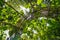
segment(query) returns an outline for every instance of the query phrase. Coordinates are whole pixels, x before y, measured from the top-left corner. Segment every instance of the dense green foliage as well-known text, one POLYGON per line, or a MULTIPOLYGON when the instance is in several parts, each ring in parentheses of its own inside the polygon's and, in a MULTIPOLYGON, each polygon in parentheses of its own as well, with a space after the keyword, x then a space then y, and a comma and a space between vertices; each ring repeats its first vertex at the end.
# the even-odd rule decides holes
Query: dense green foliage
POLYGON ((10 39, 13 40, 60 40, 60 0, 0 0, 0 40, 6 40, 6 36, 8 36, 5 32, 4 34, 4 31, 9 30, 9 35, 10 39), (15 35, 13 38, 12 35, 13 35, 15 34, 15 35))

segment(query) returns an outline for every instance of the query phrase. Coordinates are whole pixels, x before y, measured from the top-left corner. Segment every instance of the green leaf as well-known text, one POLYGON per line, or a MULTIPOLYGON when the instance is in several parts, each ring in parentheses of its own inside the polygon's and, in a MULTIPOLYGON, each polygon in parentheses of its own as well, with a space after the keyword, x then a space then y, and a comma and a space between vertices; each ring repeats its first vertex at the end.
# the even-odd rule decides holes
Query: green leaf
POLYGON ((41 4, 42 0, 37 0, 37 3, 38 5, 41 4))

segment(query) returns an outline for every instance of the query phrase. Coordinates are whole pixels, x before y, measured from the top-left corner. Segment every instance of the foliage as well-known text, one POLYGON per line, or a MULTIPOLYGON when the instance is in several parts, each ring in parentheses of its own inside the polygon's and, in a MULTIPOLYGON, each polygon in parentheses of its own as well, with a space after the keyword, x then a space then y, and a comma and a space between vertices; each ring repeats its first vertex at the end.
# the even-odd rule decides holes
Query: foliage
POLYGON ((60 27, 60 1, 58 0, 0 0, 0 40, 5 40, 10 38, 12 40, 60 40, 60 30, 59 32, 60 28, 59 25, 60 27), (8 34, 4 33, 4 31, 7 31, 5 30, 9 30, 8 34), (9 37, 8 35, 9 33, 9 37))

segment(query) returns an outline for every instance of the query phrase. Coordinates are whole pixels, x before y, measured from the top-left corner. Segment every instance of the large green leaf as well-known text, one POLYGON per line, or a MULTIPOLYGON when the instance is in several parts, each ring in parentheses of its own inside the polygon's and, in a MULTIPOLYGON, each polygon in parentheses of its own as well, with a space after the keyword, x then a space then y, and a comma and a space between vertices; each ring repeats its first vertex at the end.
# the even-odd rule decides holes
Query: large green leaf
POLYGON ((37 3, 38 5, 41 4, 42 0, 37 0, 37 3))

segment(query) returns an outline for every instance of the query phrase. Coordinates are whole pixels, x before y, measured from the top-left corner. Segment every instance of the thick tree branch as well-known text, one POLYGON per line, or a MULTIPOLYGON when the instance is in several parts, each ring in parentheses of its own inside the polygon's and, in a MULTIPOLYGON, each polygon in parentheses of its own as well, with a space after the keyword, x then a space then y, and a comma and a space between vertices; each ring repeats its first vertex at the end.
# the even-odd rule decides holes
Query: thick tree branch
POLYGON ((13 6, 8 3, 3 1, 3 2, 13 9, 14 10, 19 14, 20 14, 13 6))

